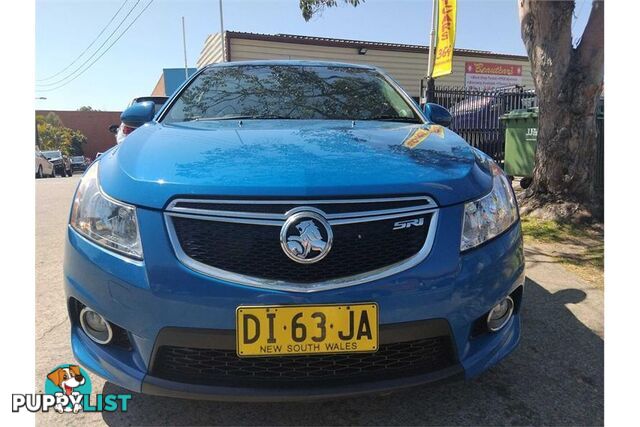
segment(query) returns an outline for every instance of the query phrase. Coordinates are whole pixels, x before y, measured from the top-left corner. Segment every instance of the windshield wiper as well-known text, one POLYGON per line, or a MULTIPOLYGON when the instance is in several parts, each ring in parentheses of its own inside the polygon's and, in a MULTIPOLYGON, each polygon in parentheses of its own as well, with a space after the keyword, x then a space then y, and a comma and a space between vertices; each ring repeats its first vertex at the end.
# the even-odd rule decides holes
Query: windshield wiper
POLYGON ((236 115, 234 116, 228 116, 206 117, 198 117, 188 118, 184 120, 185 122, 194 121, 206 121, 227 120, 235 120, 248 119, 252 118, 252 116, 244 115, 236 115))
POLYGON ((259 120, 260 119, 291 119, 291 117, 276 115, 236 115, 234 116, 230 116, 208 117, 197 117, 193 118, 185 119, 185 122, 190 121, 205 121, 228 120, 244 120, 255 119, 259 120))
POLYGON ((405 122, 414 123, 421 123, 421 121, 415 118, 387 115, 379 115, 381 116, 376 116, 368 118, 360 119, 358 120, 366 120, 391 121, 405 122))

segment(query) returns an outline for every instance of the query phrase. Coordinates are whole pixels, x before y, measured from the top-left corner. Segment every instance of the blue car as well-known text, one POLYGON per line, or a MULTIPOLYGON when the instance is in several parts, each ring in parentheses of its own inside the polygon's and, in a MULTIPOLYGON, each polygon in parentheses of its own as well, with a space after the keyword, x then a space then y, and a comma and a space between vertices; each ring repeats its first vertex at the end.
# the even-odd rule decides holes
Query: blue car
POLYGON ((121 144, 106 152, 86 170, 73 199, 66 237, 64 276, 73 352, 80 364, 108 381, 135 392, 195 399, 278 401, 336 397, 386 391, 451 378, 473 378, 506 357, 518 345, 524 280, 524 259, 518 208, 508 179, 493 161, 446 128, 452 117, 444 108, 428 103, 422 111, 388 75, 371 66, 305 61, 261 61, 210 65, 196 72, 155 116, 152 103, 137 103, 122 114, 123 123, 140 128, 121 144))

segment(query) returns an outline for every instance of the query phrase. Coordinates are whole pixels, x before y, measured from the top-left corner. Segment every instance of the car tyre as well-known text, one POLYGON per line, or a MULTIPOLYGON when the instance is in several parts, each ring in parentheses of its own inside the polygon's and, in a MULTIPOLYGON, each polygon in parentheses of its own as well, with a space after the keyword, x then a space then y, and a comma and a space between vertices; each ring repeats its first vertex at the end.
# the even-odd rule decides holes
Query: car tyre
POLYGON ((530 177, 523 177, 520 181, 520 186, 523 190, 528 188, 530 186, 532 182, 532 178, 530 177))

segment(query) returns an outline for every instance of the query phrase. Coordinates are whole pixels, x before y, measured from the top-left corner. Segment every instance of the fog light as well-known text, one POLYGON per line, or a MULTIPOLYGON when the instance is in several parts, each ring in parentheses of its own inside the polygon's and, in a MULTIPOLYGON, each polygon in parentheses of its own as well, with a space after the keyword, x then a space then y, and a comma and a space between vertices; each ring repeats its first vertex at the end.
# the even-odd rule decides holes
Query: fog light
POLYGON ((494 332, 498 331, 503 328, 511 317, 513 312, 514 304, 512 298, 508 296, 495 306, 494 306, 487 316, 487 326, 490 331, 494 332))
POLYGON ((79 317, 80 323, 83 330, 93 341, 99 344, 106 344, 110 342, 113 336, 112 329, 108 321, 95 311, 87 307, 86 307, 81 310, 79 317))

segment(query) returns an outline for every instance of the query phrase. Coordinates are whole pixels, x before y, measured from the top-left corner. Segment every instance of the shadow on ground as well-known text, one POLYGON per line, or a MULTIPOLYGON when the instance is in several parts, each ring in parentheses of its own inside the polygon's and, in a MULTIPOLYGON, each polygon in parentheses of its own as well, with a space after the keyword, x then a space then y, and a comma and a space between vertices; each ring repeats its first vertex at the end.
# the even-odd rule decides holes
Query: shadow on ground
MULTIPOLYGON (((528 278, 525 289, 525 303, 523 309, 523 335, 518 349, 504 361, 475 380, 428 385, 383 396, 370 396, 337 401, 328 401, 309 403, 227 403, 181 400, 134 394, 127 413, 103 413, 103 420, 110 425, 132 424, 138 425, 408 425, 602 425, 604 420, 604 341, 585 326, 565 307, 569 304, 578 304, 587 296, 582 290, 568 289, 552 294, 528 278)), ((127 393, 127 391, 108 382, 101 393, 127 393)))

